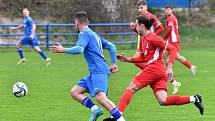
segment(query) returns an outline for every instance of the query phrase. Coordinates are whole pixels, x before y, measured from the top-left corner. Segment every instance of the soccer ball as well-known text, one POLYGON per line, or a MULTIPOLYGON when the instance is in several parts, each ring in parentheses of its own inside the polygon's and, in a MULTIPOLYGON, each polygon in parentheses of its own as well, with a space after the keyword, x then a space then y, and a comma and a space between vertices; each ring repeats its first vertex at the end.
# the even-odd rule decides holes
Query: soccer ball
POLYGON ((26 95, 28 91, 28 89, 25 83, 21 82, 18 82, 13 85, 13 90, 12 90, 14 95, 17 97, 22 97, 26 95))

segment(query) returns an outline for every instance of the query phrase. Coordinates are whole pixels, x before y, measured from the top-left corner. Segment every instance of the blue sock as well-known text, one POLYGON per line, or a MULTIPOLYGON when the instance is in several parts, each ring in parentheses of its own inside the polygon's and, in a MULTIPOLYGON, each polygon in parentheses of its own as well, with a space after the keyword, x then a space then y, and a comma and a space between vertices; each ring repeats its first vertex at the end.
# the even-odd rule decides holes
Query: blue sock
POLYGON ((47 59, 47 58, 46 54, 42 51, 37 52, 45 59, 47 59))
POLYGON ((24 57, 22 50, 22 48, 17 48, 17 50, 21 59, 25 58, 24 57))
POLYGON ((91 99, 87 97, 82 101, 82 105, 83 105, 89 108, 90 110, 95 104, 90 100, 91 99))
POLYGON ((121 116, 121 114, 118 110, 117 108, 114 108, 110 113, 114 118, 118 120, 121 116))

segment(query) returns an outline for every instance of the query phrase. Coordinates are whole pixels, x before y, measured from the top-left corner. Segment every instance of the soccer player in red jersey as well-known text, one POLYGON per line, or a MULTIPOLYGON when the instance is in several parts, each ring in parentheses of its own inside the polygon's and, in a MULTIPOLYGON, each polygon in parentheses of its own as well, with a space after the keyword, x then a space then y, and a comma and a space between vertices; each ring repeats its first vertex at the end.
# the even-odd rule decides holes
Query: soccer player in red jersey
POLYGON ((124 53, 117 55, 117 57, 120 61, 134 63, 145 62, 145 68, 138 73, 133 79, 130 84, 126 89, 118 105, 118 107, 119 111, 123 113, 125 109, 131 100, 134 94, 141 89, 150 85, 154 93, 154 94, 160 105, 164 106, 175 105, 182 105, 190 103, 194 103, 195 105, 199 110, 202 115, 203 115, 204 109, 201 96, 200 95, 188 96, 168 96, 167 93, 167 80, 171 79, 173 75, 172 66, 174 62, 176 55, 177 52, 175 47, 165 41, 154 33, 150 32, 150 28, 154 22, 154 19, 149 19, 148 17, 144 16, 139 16, 136 21, 137 29, 138 34, 141 35, 141 39, 140 44, 138 49, 140 53, 138 56, 131 57, 127 57, 124 53), (162 61, 162 54, 165 49, 169 51, 169 61, 166 67, 166 69, 162 61))
MULTIPOLYGON (((137 7, 139 14, 139 15, 143 16, 147 16, 149 18, 153 18, 155 21, 152 26, 151 25, 150 31, 155 33, 156 35, 160 35, 164 30, 164 28, 160 21, 158 19, 155 15, 147 11, 147 2, 144 0, 139 2, 138 1, 137 7)), ((137 32, 136 28, 136 24, 133 22, 131 22, 130 25, 131 29, 136 32, 137 32)))
MULTIPOLYGON (((177 50, 176 59, 182 63, 184 65, 191 70, 192 74, 195 75, 196 66, 192 65, 187 59, 180 54, 179 44, 180 42, 180 37, 178 31, 178 24, 177 19, 173 13, 172 8, 174 8, 170 5, 167 5, 165 8, 165 13, 167 16, 166 25, 166 29, 167 29, 165 34, 163 35, 163 39, 167 39, 168 42, 172 45, 177 48, 177 50)), ((169 54, 165 53, 164 57, 167 57, 168 55, 169 54)), ((168 61, 168 59, 164 59, 167 61, 168 61)))
MULTIPOLYGON (((150 26, 150 31, 153 32, 157 35, 159 35, 164 31, 164 27, 163 26, 156 16, 151 13, 147 11, 147 2, 144 0, 139 2, 138 1, 137 7, 138 11, 141 16, 147 16, 149 18, 153 18, 155 20, 151 27, 150 26)), ((174 78, 170 81, 173 87, 173 92, 171 93, 176 94, 177 94, 180 86, 181 86, 181 83, 176 81, 174 78)), ((134 63, 135 65, 141 69, 144 69, 145 65, 145 63, 134 63)), ((131 29, 137 33, 136 26, 136 24, 132 22, 130 24, 131 29)), ((140 37, 138 34, 138 44, 137 48, 138 48, 140 39, 140 37)), ((139 53, 137 50, 136 55, 139 55, 139 53)))

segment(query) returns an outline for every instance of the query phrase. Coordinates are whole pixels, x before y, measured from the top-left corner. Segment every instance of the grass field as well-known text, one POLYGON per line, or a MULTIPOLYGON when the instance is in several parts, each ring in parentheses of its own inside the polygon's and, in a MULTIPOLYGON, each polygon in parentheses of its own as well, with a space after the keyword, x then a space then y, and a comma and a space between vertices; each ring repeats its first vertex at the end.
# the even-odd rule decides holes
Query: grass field
MULTIPOLYGON (((53 63, 47 68, 44 61, 40 58, 38 54, 28 49, 24 48, 24 53, 28 61, 26 65, 15 65, 19 58, 15 48, 0 48, 0 121, 88 121, 90 111, 73 100, 70 96, 70 88, 83 76, 87 75, 87 67, 82 55, 54 54, 47 52, 49 56, 53 59, 53 63), (28 85, 29 91, 26 97, 20 98, 13 96, 12 92, 12 85, 20 80, 28 85)), ((215 70, 215 54, 214 49, 185 49, 180 52, 190 60, 190 61, 198 66, 197 76, 192 76, 189 70, 176 61, 174 68, 174 73, 177 80, 181 81, 182 85, 180 92, 181 95, 192 95, 198 93, 202 94, 206 109, 205 116, 201 116, 193 104, 182 106, 175 106, 161 107, 156 101, 151 89, 148 87, 136 93, 131 103, 125 111, 124 116, 128 121, 215 121, 215 100, 214 96, 215 88, 214 89, 215 82, 214 78, 215 70)), ((119 70, 118 74, 111 75, 109 83, 109 98, 117 104, 126 86, 139 70, 131 64, 118 62, 119 70)), ((124 52, 131 56, 134 52, 134 50, 127 50, 123 51, 119 50, 119 52, 124 52)), ((107 111, 97 121, 102 121, 102 119, 109 115, 107 111)), ((169 94, 171 94, 171 86, 169 83, 169 94)))

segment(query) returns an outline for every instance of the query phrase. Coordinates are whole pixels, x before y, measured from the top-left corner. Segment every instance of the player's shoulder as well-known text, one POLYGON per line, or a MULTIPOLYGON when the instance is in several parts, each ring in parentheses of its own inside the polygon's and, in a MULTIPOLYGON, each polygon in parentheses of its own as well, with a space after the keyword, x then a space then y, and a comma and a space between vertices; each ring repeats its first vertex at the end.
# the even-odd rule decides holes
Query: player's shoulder
POLYGON ((154 33, 150 32, 152 33, 150 33, 146 36, 146 40, 148 40, 150 42, 158 41, 162 40, 162 38, 154 33))
POLYGON ((95 36, 96 34, 94 31, 89 28, 88 28, 86 29, 85 29, 79 32, 79 35, 83 36, 92 37, 90 36, 95 36))
POLYGON ((31 17, 27 17, 26 20, 30 21, 34 21, 33 20, 31 17))
POLYGON ((82 30, 78 33, 81 35, 85 35, 89 33, 90 33, 89 29, 86 29, 82 30))
POLYGON ((147 17, 157 19, 157 16, 156 15, 149 12, 146 14, 147 17))
POLYGON ((26 20, 28 22, 34 22, 32 18, 31 17, 27 17, 26 20))
POLYGON ((172 21, 176 19, 175 15, 172 15, 168 16, 167 20, 172 21))

